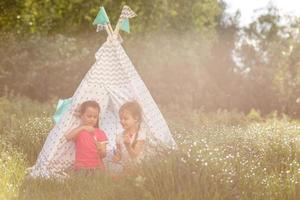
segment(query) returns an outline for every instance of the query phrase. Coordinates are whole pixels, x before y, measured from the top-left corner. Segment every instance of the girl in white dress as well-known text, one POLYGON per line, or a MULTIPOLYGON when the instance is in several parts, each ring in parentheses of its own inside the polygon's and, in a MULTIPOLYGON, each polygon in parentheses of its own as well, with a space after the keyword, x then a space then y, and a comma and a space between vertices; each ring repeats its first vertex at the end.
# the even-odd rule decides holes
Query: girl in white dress
POLYGON ((124 129, 123 133, 118 134, 116 138, 116 151, 115 149, 113 160, 120 163, 123 167, 125 172, 130 170, 143 156, 144 149, 145 147, 146 133, 140 129, 142 118, 142 110, 139 104, 136 101, 126 102, 126 103, 122 105, 119 111, 119 115, 121 124, 124 129))

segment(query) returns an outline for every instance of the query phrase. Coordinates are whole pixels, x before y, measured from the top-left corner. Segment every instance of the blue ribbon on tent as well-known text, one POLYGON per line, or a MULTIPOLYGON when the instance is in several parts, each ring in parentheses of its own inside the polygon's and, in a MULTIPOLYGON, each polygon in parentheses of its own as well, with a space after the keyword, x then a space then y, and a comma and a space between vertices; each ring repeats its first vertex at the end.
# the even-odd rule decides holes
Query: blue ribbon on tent
POLYGON ((59 101, 58 101, 55 114, 54 113, 53 118, 56 125, 60 120, 62 116, 65 112, 70 106, 72 102, 72 98, 67 98, 69 99, 59 99, 59 101))

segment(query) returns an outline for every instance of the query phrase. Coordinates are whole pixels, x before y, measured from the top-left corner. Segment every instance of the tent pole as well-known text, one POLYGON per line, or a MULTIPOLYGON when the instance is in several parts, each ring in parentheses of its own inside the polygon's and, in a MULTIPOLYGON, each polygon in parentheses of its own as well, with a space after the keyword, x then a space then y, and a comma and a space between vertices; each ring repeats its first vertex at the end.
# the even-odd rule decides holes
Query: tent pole
POLYGON ((119 32, 120 28, 120 19, 119 19, 114 31, 112 32, 117 36, 118 36, 121 42, 123 41, 123 40, 119 32))
POLYGON ((112 35, 113 35, 113 31, 112 27, 110 23, 108 23, 108 28, 111 34, 112 35))
POLYGON ((105 29, 109 37, 112 35, 110 30, 109 29, 108 25, 105 25, 105 29))

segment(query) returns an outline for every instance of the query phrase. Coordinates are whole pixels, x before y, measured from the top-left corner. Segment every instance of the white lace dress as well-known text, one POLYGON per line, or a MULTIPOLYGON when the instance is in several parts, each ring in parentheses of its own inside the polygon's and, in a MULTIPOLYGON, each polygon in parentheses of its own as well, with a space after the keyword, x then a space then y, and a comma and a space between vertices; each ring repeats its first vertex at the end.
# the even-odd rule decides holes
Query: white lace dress
MULTIPOLYGON (((124 144, 124 132, 120 132, 122 133, 117 134, 116 139, 116 143, 119 144, 120 148, 121 157, 120 164, 124 166, 128 165, 135 164, 142 160, 144 156, 145 148, 146 146, 143 147, 143 151, 139 154, 137 158, 133 159, 130 156, 127 150, 125 145, 124 144)), ((136 141, 146 141, 146 132, 144 131, 139 131, 137 136, 136 141)), ((130 141, 131 146, 132 145, 135 139, 135 136, 133 136, 130 141)))

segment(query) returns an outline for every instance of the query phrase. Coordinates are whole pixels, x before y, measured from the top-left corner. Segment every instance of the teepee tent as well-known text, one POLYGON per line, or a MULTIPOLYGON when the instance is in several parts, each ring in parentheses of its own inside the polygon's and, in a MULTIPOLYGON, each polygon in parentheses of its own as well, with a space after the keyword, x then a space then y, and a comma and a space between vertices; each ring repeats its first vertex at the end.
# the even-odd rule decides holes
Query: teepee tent
POLYGON ((127 101, 136 100, 141 106, 143 110, 143 120, 141 128, 147 133, 147 138, 154 143, 163 144, 170 147, 174 147, 175 143, 167 125, 157 106, 126 53, 121 45, 119 30, 123 30, 129 32, 129 18, 134 17, 135 13, 127 6, 124 6, 118 23, 114 31, 113 31, 108 18, 102 6, 94 22, 98 26, 96 30, 105 29, 108 34, 107 40, 95 54, 96 61, 87 73, 72 97, 64 102, 60 102, 60 106, 58 109, 60 117, 56 118, 56 123, 54 127, 50 132, 35 164, 30 171, 30 176, 35 177, 49 177, 58 175, 62 172, 71 167, 75 159, 75 147, 74 142, 67 142, 64 136, 67 132, 81 124, 79 118, 75 115, 78 107, 82 102, 89 100, 95 100, 101 105, 100 122, 100 126, 106 133, 109 139, 108 150, 111 153, 114 147, 116 134, 122 131, 118 116, 118 111, 121 105, 127 101))

